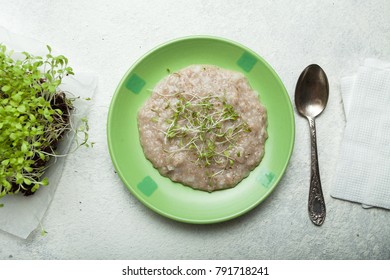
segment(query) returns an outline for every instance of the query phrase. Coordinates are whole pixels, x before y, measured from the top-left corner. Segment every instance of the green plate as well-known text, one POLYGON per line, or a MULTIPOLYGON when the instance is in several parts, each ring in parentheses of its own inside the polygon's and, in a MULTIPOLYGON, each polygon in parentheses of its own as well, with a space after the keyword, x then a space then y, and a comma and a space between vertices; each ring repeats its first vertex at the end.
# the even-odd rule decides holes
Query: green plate
POLYGON ((287 166, 293 149, 295 128, 293 111, 289 97, 283 84, 272 68, 258 55, 244 46, 225 39, 203 36, 182 38, 164 44, 149 52, 131 67, 120 82, 113 97, 108 116, 108 124, 107 128, 109 151, 116 170, 122 180, 134 196, 138 198, 143 204, 160 214, 175 220, 191 223, 214 223, 231 219, 249 211, 259 204, 275 189, 287 166), (153 88, 169 71, 173 72, 192 64, 211 64, 243 73, 248 79, 251 85, 260 95, 261 102, 266 106, 268 114, 268 132, 269 136, 265 148, 265 155, 260 165, 234 188, 210 193, 193 189, 179 183, 175 183, 160 174, 145 157, 139 141, 139 135, 137 125, 137 112, 149 97, 153 88))

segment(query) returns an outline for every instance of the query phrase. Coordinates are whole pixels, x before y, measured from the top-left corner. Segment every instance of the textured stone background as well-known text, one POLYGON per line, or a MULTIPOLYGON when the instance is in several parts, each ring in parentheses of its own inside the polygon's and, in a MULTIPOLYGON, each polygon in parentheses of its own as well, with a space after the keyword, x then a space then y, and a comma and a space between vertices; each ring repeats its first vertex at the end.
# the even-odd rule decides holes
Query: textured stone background
POLYGON ((339 88, 340 78, 355 71, 364 58, 371 57, 390 60, 390 4, 389 0, 369 1, 271 1, 213 1, 197 0, 105 1, 101 0, 69 1, 50 1, 0 0, 0 24, 12 32, 35 38, 48 44, 68 57, 76 72, 91 72, 99 77, 99 86, 90 118, 91 138, 96 144, 92 150, 81 149, 68 158, 62 178, 53 201, 42 222, 48 234, 42 237, 37 229, 25 241, 0 231, 0 259, 265 259, 390 259, 390 211, 378 209, 364 210, 360 205, 331 198, 332 181, 345 122, 339 88), (224 223, 204 226, 178 223, 159 216, 145 207, 129 193, 114 171, 107 148, 106 135, 106 120, 109 106, 114 90, 125 72, 137 59, 156 45, 175 38, 196 34, 215 35, 234 40, 252 49, 270 63, 281 78, 293 100, 296 81, 302 70, 310 63, 318 63, 327 72, 330 83, 330 97, 327 109, 317 121, 318 141, 321 175, 328 212, 325 224, 320 228, 312 225, 307 216, 307 204, 309 172, 309 134, 307 120, 296 116, 296 146, 286 173, 280 184, 265 202, 244 216, 224 223))

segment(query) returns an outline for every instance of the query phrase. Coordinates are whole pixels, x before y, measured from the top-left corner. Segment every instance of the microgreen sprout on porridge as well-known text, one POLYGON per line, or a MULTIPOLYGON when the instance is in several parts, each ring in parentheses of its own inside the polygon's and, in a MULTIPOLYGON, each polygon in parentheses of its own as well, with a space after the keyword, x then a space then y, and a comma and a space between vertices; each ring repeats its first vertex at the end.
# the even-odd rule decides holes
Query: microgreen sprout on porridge
POLYGON ((193 188, 210 192, 216 190, 234 187, 254 169, 260 162, 264 155, 264 145, 267 138, 267 116, 265 107, 260 103, 258 95, 251 87, 245 76, 240 73, 210 65, 192 65, 179 71, 170 74, 156 85, 150 97, 138 113, 138 125, 141 144, 146 157, 162 175, 193 188))

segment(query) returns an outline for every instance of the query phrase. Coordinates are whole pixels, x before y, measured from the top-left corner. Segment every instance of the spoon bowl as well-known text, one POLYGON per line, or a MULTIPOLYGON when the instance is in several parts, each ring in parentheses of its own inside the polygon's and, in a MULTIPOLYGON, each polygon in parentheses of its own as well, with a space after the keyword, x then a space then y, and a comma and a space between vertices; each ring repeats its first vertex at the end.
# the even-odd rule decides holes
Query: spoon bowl
POLYGON ((325 201, 323 195, 319 170, 317 149, 316 136, 315 117, 321 114, 327 105, 329 94, 329 88, 327 76, 321 67, 315 64, 312 64, 305 68, 298 80, 295 92, 295 103, 298 113, 308 119, 311 135, 311 172, 308 207, 309 217, 314 224, 319 226, 323 224, 326 214, 325 201))
POLYGON ((312 64, 305 68, 301 74, 299 78, 296 86, 295 97, 295 104, 298 111, 302 116, 314 118, 320 114, 325 108, 327 104, 329 95, 329 88, 327 76, 321 67, 315 64, 312 64))

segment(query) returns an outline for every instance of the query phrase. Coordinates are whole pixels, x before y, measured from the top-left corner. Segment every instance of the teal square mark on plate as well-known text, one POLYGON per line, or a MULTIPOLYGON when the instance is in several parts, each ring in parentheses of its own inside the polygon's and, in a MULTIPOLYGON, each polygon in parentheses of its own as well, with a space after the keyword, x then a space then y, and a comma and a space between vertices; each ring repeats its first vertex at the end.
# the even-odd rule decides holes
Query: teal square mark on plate
POLYGON ((275 174, 271 172, 266 172, 262 174, 257 178, 261 185, 265 187, 266 188, 268 188, 274 179, 275 178, 275 174))
POLYGON ((158 186, 154 180, 149 176, 146 176, 137 186, 140 191, 147 196, 151 196, 158 187, 158 186))
POLYGON ((257 58, 249 53, 248 52, 244 52, 238 60, 237 63, 244 71, 249 72, 251 71, 254 66, 257 62, 257 58))
POLYGON ((126 88, 127 88, 132 91, 132 92, 136 94, 140 93, 140 92, 145 85, 146 83, 142 78, 135 74, 134 74, 130 76, 130 77, 126 83, 126 88))

